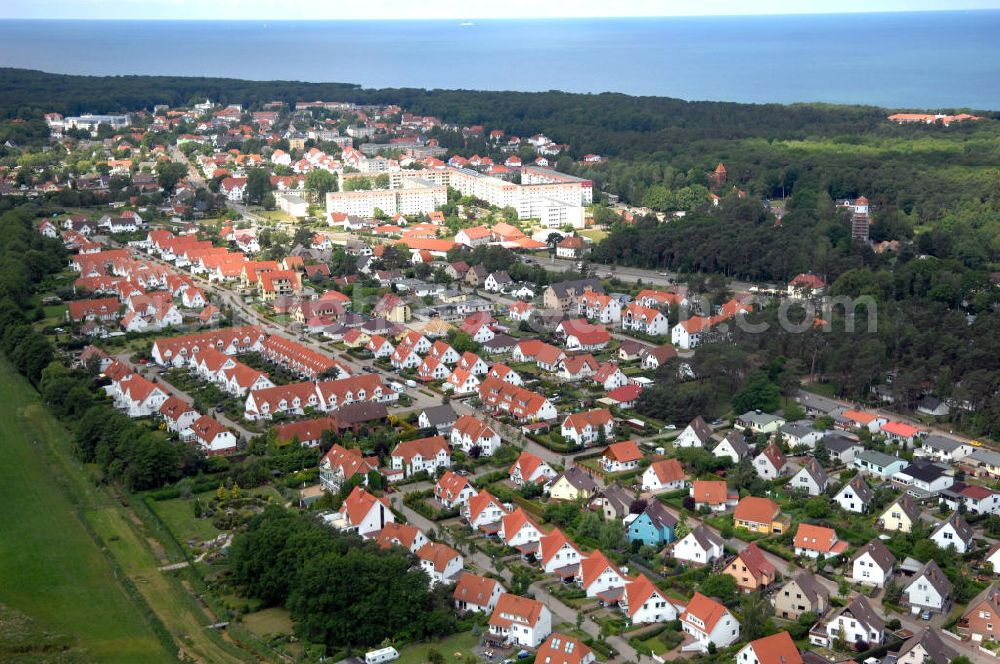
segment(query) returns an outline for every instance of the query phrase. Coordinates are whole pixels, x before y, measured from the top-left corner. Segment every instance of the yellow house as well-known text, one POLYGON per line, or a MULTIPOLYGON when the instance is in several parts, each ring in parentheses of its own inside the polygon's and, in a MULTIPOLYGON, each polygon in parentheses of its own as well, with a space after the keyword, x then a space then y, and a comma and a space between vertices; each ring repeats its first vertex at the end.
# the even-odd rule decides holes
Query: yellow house
POLYGON ((551 498, 556 500, 573 501, 580 499, 590 499, 600 488, 593 478, 586 472, 578 467, 573 466, 553 479, 546 488, 551 498))
POLYGON ((742 498, 733 511, 734 527, 757 533, 769 534, 774 533, 780 534, 787 528, 787 519, 782 519, 779 506, 773 501, 767 498, 749 496, 742 498))
POLYGON ((878 519, 878 524, 883 530, 910 533, 913 525, 919 521, 920 511, 908 494, 904 494, 887 508, 878 519))

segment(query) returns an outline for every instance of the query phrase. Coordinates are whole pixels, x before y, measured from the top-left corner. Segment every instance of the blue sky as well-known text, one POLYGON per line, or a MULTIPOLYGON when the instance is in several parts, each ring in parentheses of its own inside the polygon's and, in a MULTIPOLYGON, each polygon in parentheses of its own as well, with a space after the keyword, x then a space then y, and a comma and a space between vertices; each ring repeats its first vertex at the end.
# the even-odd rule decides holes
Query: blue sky
POLYGON ((1000 0, 756 0, 716 0, 712 2, 696 0, 536 0, 371 0, 360 2, 355 0, 31 0, 27 2, 0 2, 0 18, 178 19, 464 19, 487 18, 547 18, 613 16, 674 16, 918 11, 1000 8, 1000 0))

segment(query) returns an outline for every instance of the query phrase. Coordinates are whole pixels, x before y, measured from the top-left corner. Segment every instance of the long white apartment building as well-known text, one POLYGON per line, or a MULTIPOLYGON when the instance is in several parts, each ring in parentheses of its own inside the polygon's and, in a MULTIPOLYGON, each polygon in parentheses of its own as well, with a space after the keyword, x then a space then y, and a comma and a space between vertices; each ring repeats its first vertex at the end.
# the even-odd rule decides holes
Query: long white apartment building
MULTIPOLYGON (((479 173, 470 169, 448 167, 441 169, 433 169, 416 171, 404 170, 387 173, 391 188, 382 191, 405 191, 408 184, 417 183, 424 187, 445 187, 445 195, 440 205, 446 202, 446 191, 449 186, 466 196, 473 196, 499 208, 511 207, 517 210, 519 219, 539 219, 544 227, 558 227, 566 225, 578 228, 584 227, 584 206, 592 204, 593 194, 591 181, 550 170, 532 167, 522 168, 522 185, 479 173)), ((341 194, 328 194, 327 212, 345 212, 362 216, 372 216, 360 203, 353 211, 337 206, 346 205, 347 198, 341 194)), ((374 204, 371 209, 379 206, 384 212, 391 213, 390 209, 374 204)), ((431 211, 419 209, 409 211, 414 213, 431 211)), ((351 194, 376 192, 345 192, 351 194)), ((408 213, 400 209, 401 214, 408 213)))
POLYGON ((326 203, 327 212, 339 212, 361 217, 373 217, 376 208, 389 215, 399 214, 403 215, 426 214, 447 203, 447 186, 430 180, 417 177, 407 177, 390 180, 390 188, 341 192, 331 192, 327 194, 326 203))

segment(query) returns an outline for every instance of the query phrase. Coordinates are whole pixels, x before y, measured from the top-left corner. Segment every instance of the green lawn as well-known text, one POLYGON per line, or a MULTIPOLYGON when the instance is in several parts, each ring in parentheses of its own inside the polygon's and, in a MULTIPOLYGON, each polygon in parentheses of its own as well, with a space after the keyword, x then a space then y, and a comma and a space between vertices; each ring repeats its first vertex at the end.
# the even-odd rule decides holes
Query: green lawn
MULTIPOLYGON (((167 662, 174 661, 153 633, 140 612, 117 583, 110 563, 87 533, 63 487, 80 500, 84 509, 92 508, 93 490, 51 455, 41 440, 56 439, 64 445, 66 433, 47 412, 31 387, 4 362, 0 364, 0 437, 4 451, 0 467, 0 596, 0 602, 30 617, 40 629, 62 633, 72 639, 86 660, 105 662, 167 662)), ((0 659, 4 659, 4 643, 0 641, 0 659)))
POLYGON ((430 649, 435 649, 443 655, 446 662, 461 664, 465 656, 473 654, 473 647, 479 643, 479 638, 474 636, 469 632, 463 632, 448 637, 437 642, 423 643, 411 645, 400 650, 400 657, 397 664, 424 664, 428 661, 427 654, 430 649))
POLYGON ((265 638, 281 634, 293 634, 293 624, 287 610, 279 607, 271 607, 243 616, 243 623, 247 629, 259 637, 265 638))
MULTIPOLYGON (((221 532, 213 526, 211 518, 194 518, 194 498, 187 499, 178 498, 169 500, 155 501, 151 506, 163 520, 179 542, 185 544, 192 539, 200 542, 214 538, 221 532)), ((215 496, 215 492, 208 492, 197 495, 204 507, 215 496)))

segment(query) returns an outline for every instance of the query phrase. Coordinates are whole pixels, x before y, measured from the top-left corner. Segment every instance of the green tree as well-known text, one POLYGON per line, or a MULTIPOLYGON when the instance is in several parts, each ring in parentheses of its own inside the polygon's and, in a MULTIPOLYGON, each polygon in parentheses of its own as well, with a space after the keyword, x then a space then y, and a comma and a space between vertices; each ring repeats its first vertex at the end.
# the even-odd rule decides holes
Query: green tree
POLYGON ((717 598, 724 603, 732 602, 737 595, 738 590, 735 578, 728 574, 722 573, 712 574, 705 579, 700 586, 699 590, 704 595, 717 598))
POLYGON ((246 196, 251 203, 261 203, 266 195, 272 191, 270 177, 270 175, 267 170, 260 168, 254 168, 247 171, 246 196))
POLYGON ((305 185, 306 190, 311 193, 313 202, 320 203, 324 201, 327 193, 338 191, 338 184, 337 177, 334 173, 321 169, 315 169, 306 176, 305 185))
POLYGON ((760 592, 754 592, 744 597, 741 601, 741 610, 742 618, 741 622, 742 638, 751 641, 767 635, 773 630, 772 621, 774 609, 770 602, 760 592))

